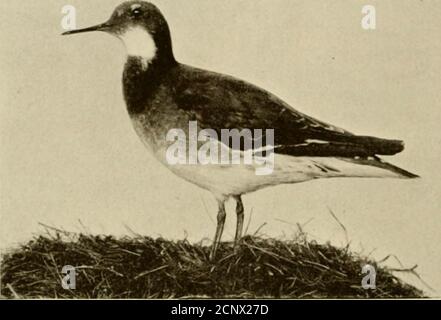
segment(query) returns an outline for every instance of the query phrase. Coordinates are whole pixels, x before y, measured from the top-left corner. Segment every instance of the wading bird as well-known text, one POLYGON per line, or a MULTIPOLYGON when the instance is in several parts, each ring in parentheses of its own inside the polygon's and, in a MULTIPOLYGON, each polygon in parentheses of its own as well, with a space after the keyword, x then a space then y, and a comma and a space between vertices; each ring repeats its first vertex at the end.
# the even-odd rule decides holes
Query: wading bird
MULTIPOLYGON (((233 197, 237 203, 237 226, 235 240, 236 246, 242 235, 244 210, 241 196, 266 187, 282 184, 298 183, 321 178, 354 177, 397 178, 414 178, 418 176, 380 160, 379 156, 396 154, 404 150, 404 142, 355 135, 347 131, 320 121, 299 112, 272 94, 253 85, 229 76, 195 68, 178 62, 174 55, 169 27, 164 17, 157 7, 150 3, 142 1, 129 1, 118 6, 108 21, 93 27, 65 32, 65 35, 94 31, 106 32, 122 40, 127 50, 127 59, 123 76, 123 91, 129 115, 136 131, 145 145, 155 157, 177 175, 186 180, 212 192, 218 201, 217 228, 210 257, 214 258, 222 236, 226 216, 225 201, 233 197), (186 130, 190 121, 197 121, 199 130, 210 129, 220 134, 223 129, 274 129, 275 138, 273 172, 268 175, 256 175, 253 165, 170 165, 166 160, 166 151, 170 144, 166 137, 170 130, 178 128, 186 130)), ((245 151, 241 143, 238 151, 245 151)))

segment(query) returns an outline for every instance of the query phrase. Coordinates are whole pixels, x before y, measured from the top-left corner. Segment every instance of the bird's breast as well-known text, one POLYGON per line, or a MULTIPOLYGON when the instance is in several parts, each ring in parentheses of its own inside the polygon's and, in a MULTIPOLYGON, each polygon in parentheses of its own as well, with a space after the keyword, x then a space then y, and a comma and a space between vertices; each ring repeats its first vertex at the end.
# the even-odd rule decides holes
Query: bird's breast
POLYGON ((153 103, 152 105, 148 105, 142 113, 130 114, 131 121, 135 131, 148 151, 150 151, 162 163, 166 164, 166 156, 167 150, 174 141, 167 141, 167 135, 177 129, 187 132, 188 128, 188 118, 183 114, 174 109, 171 103, 157 104, 153 103))
POLYGON ((167 147, 166 136, 166 132, 165 128, 158 124, 158 120, 155 121, 154 117, 150 118, 147 114, 138 114, 136 115, 131 115, 131 121, 135 131, 146 148, 152 153, 156 156, 160 156, 158 153, 167 147))

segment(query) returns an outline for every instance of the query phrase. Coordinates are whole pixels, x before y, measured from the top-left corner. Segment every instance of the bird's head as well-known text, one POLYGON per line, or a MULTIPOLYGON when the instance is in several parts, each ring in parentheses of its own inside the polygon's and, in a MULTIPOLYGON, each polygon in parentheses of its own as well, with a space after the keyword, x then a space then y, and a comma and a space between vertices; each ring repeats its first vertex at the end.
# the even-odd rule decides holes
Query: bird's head
POLYGON ((67 31, 62 35, 69 35, 88 32, 99 31, 108 33, 115 36, 123 41, 129 56, 139 57, 148 61, 158 58, 167 59, 174 61, 172 49, 170 31, 166 20, 158 8, 154 5, 145 1, 128 1, 118 6, 108 21, 95 26, 82 29, 67 31))

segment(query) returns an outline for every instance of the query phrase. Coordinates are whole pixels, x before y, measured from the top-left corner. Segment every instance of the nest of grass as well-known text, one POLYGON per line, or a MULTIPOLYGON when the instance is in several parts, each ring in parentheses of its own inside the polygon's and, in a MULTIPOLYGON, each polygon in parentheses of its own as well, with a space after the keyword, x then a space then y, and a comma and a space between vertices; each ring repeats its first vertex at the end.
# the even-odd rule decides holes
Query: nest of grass
POLYGON ((1 293, 6 298, 111 298, 115 299, 134 298, 303 298, 423 298, 423 292, 399 280, 389 268, 379 266, 376 262, 350 252, 348 248, 336 248, 329 244, 323 245, 307 240, 305 235, 290 241, 286 241, 256 237, 245 237, 235 254, 231 243, 223 243, 219 249, 216 261, 210 262, 208 258, 211 247, 185 241, 175 242, 138 236, 119 239, 109 236, 76 235, 57 232, 41 236, 2 257, 1 280, 1 293), (375 291, 362 289, 362 267, 367 264, 374 266, 377 271, 375 291), (66 264, 76 267, 76 290, 62 289, 61 279, 65 276, 60 272, 66 264))

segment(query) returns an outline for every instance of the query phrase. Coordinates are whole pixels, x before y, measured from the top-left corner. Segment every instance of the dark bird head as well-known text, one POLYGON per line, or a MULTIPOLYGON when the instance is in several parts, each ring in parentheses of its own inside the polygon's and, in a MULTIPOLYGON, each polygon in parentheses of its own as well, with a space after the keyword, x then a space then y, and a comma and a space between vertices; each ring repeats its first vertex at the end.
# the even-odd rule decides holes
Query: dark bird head
POLYGON ((67 31, 62 35, 69 35, 88 32, 99 31, 111 34, 122 40, 127 50, 129 57, 137 57, 151 63, 153 59, 159 60, 164 60, 164 62, 174 62, 170 31, 166 20, 158 8, 154 5, 148 2, 142 1, 128 1, 118 6, 108 21, 92 27, 82 29, 67 31))

